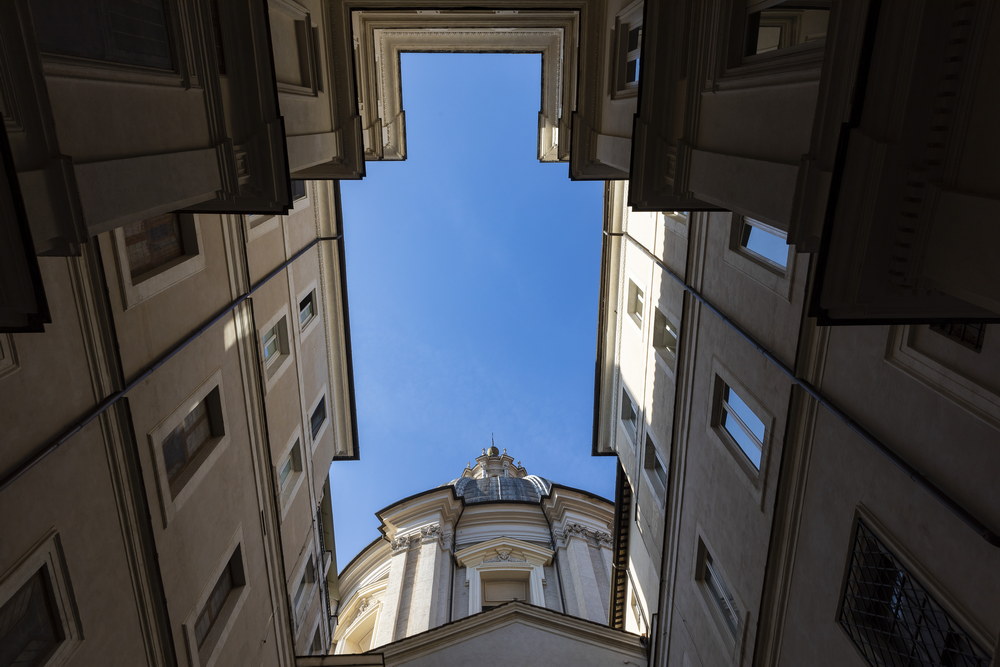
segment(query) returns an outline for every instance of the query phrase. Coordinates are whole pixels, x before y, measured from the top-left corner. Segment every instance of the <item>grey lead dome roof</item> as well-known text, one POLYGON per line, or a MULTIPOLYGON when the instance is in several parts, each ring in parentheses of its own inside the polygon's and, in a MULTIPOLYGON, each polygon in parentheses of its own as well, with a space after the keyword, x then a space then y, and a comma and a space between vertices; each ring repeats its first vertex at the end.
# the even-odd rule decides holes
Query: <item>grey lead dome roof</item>
POLYGON ((546 479, 533 475, 522 477, 495 476, 478 478, 462 477, 449 483, 455 487, 457 495, 461 496, 465 502, 470 504, 494 502, 517 502, 540 503, 542 497, 547 496, 551 488, 551 483, 546 479))

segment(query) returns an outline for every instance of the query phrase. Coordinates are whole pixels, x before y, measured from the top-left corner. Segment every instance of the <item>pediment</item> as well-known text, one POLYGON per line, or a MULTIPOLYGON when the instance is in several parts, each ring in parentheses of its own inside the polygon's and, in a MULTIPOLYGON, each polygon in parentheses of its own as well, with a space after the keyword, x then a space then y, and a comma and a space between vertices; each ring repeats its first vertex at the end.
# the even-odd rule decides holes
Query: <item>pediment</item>
POLYGON ((460 550, 454 554, 460 565, 466 567, 475 567, 486 564, 524 563, 534 565, 544 566, 551 563, 554 551, 545 547, 508 537, 501 537, 485 541, 460 550))

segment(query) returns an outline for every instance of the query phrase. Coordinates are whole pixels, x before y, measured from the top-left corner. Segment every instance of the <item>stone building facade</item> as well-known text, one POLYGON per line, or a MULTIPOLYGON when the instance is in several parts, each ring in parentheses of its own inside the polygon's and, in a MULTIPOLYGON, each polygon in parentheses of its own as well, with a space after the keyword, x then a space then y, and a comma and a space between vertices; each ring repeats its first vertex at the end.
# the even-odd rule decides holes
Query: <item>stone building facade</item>
POLYGON ((490 446, 456 481, 402 500, 378 512, 382 536, 359 553, 340 574, 341 592, 335 654, 364 652, 491 609, 515 600, 606 625, 611 573, 613 504, 608 500, 531 475, 505 451, 490 446))

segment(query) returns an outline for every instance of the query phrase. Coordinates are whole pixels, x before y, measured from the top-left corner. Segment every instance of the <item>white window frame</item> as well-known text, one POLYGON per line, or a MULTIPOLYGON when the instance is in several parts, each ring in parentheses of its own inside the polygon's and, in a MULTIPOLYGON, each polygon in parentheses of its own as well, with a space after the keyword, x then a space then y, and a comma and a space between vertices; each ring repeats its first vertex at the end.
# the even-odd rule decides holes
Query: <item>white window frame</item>
POLYGON ((287 306, 274 315, 257 331, 258 339, 259 353, 265 378, 265 393, 270 392, 280 377, 291 367, 292 349, 289 327, 290 316, 287 306), (278 354, 270 359, 265 360, 265 335, 273 330, 277 334, 278 354))
POLYGON ((744 216, 732 212, 729 243, 723 254, 723 261, 727 264, 774 293, 786 301, 791 302, 793 282, 796 264, 796 254, 793 250, 794 246, 789 246, 789 253, 786 267, 782 269, 744 248, 741 243, 744 216))
POLYGON ((712 620, 712 625, 721 644, 727 649, 734 660, 739 656, 748 623, 746 607, 733 588, 725 571, 719 564, 712 551, 706 544, 701 535, 697 538, 694 578, 705 612, 712 620), (727 618, 736 621, 735 629, 727 618))
POLYGON ((221 654, 220 650, 232 633, 241 610, 247 599, 253 583, 253 578, 247 568, 247 558, 241 525, 223 552, 223 559, 207 579, 197 600, 191 609, 182 627, 188 650, 188 656, 192 667, 210 667, 216 663, 221 654), (196 623, 212 592, 224 571, 228 567, 238 547, 243 578, 243 583, 236 589, 231 590, 223 606, 215 620, 202 646, 198 645, 196 633, 196 623))
POLYGON ((155 426, 147 435, 156 472, 156 483, 163 525, 167 526, 177 512, 193 494, 230 442, 226 411, 226 401, 221 368, 216 370, 168 416, 155 426), (222 435, 214 436, 200 447, 196 456, 186 465, 191 471, 176 495, 172 491, 163 455, 163 441, 185 419, 188 414, 214 390, 218 391, 219 407, 212 420, 217 419, 216 428, 222 431, 222 435))
POLYGON ((640 416, 638 403, 634 399, 623 383, 621 385, 620 403, 617 416, 617 420, 621 425, 627 435, 630 443, 634 450, 638 441, 640 430, 640 416), (622 415, 622 410, 627 400, 632 409, 634 417, 634 429, 630 430, 628 425, 622 415))
POLYGON ((83 639, 80 620, 74 602, 60 538, 55 530, 51 530, 31 548, 29 552, 0 576, 0 607, 8 601, 43 567, 46 571, 51 595, 49 599, 53 604, 53 619, 58 625, 63 637, 45 663, 45 667, 59 667, 67 663, 81 644, 83 639))
POLYGON ((314 281, 297 295, 296 299, 296 303, 298 326, 300 334, 300 339, 303 339, 316 329, 317 324, 320 320, 320 295, 317 282, 314 281), (307 297, 311 297, 313 306, 313 314, 304 324, 301 320, 301 314, 300 305, 307 297))
POLYGON ((643 0, 636 0, 619 11, 615 18, 612 49, 611 50, 612 62, 609 70, 611 78, 610 86, 612 99, 618 99, 638 96, 639 80, 642 75, 641 53, 644 39, 643 20, 643 0), (634 60, 639 61, 638 70, 638 78, 632 82, 627 81, 627 68, 634 55, 634 60), (628 40, 629 32, 634 29, 639 29, 639 43, 636 49, 628 50, 628 40))
POLYGON ((733 216, 734 249, 772 271, 783 276, 788 270, 789 259, 792 253, 792 246, 787 243, 787 234, 778 228, 749 216, 733 216), (785 263, 779 263, 751 249, 746 243, 748 236, 744 231, 748 228, 755 229, 784 241, 786 246, 785 263))
POLYGON ((283 449, 278 463, 274 468, 275 482, 280 504, 282 521, 284 520, 293 502, 301 487, 306 476, 306 446, 303 441, 301 428, 296 428, 283 449), (292 469, 289 480, 288 478, 283 486, 280 477, 280 473, 286 462, 291 463, 292 469), (299 447, 298 460, 297 468, 294 459, 294 450, 297 445, 299 447))
POLYGON ((767 464, 774 423, 774 418, 763 406, 754 395, 741 384, 719 373, 717 367, 713 390, 712 429, 737 461, 758 489, 767 464), (764 438, 760 441, 724 399, 726 387, 737 394, 738 396, 764 425, 764 438), (725 414, 731 415, 739 427, 743 428, 749 437, 760 445, 760 465, 757 466, 723 424, 723 418, 725 414))
POLYGON ((645 435, 641 467, 649 485, 660 507, 664 506, 666 499, 666 494, 669 482, 669 466, 665 464, 660 456, 656 443, 648 429, 645 435), (651 459, 659 463, 664 473, 662 481, 655 473, 655 467, 649 464, 651 459))
POLYGON ((630 318, 641 331, 644 321, 645 299, 645 291, 632 279, 627 277, 627 293, 626 297, 627 311, 630 318))
POLYGON ((206 264, 200 227, 199 216, 192 214, 177 214, 184 248, 184 254, 144 275, 141 280, 136 281, 132 278, 128 260, 124 228, 120 227, 110 231, 110 238, 124 310, 128 310, 196 274, 203 270, 206 264))

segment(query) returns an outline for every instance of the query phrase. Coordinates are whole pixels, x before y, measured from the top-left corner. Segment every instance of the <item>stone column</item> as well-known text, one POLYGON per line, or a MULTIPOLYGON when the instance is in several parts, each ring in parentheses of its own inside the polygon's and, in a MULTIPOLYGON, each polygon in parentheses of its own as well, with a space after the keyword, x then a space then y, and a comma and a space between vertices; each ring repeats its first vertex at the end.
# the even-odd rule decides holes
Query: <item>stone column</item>
POLYGON ((378 613, 378 617, 372 647, 388 644, 393 641, 399 612, 400 599, 402 595, 411 535, 394 538, 391 544, 392 552, 387 587, 382 600, 382 607, 378 613))
POLYGON ((412 588, 413 594, 410 603, 409 618, 407 626, 407 635, 413 635, 435 627, 441 623, 440 618, 447 613, 447 595, 443 588, 443 572, 448 560, 448 555, 443 543, 441 528, 439 524, 431 524, 420 528, 420 538, 419 554, 412 588), (440 610, 444 605, 445 611, 440 610))

